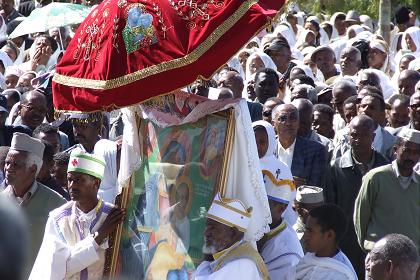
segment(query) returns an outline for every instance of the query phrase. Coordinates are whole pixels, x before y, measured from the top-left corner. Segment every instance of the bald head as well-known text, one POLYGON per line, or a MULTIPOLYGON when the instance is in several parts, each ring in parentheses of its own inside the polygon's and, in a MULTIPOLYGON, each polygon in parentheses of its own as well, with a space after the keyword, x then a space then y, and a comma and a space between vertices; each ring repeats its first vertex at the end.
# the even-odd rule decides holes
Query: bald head
POLYGON ((240 74, 234 71, 228 71, 222 75, 219 79, 218 83, 218 87, 223 87, 228 88, 232 91, 234 98, 241 98, 242 96, 242 92, 244 87, 244 83, 243 79, 240 74))
POLYGON ((356 86, 353 82, 346 80, 341 80, 334 84, 332 92, 332 100, 331 102, 335 109, 340 115, 343 119, 345 118, 343 108, 343 104, 345 100, 351 96, 353 96, 357 95, 357 90, 356 86))
POLYGON ((420 73, 416 71, 412 70, 403 70, 400 74, 398 78, 398 81, 399 93, 404 95, 411 96, 415 91, 416 84, 420 81, 420 73))
POLYGON ((27 126, 33 130, 42 123, 47 113, 47 101, 45 95, 35 90, 26 93, 22 96, 22 100, 20 106, 19 104, 20 114, 22 119, 22 123, 27 126))
POLYGON ((362 63, 360 51, 356 48, 351 46, 344 49, 341 54, 340 61, 340 65, 342 70, 342 74, 352 76, 356 74, 360 69, 362 63))
POLYGON ((308 135, 312 131, 313 109, 313 105, 309 100, 301 98, 297 99, 296 99, 291 103, 297 108, 299 115, 299 126, 298 135, 303 137, 308 135))
POLYGON ((373 131, 375 130, 375 123, 373 119, 368 116, 364 114, 362 114, 353 118, 350 123, 350 128, 354 128, 356 127, 364 130, 373 131))

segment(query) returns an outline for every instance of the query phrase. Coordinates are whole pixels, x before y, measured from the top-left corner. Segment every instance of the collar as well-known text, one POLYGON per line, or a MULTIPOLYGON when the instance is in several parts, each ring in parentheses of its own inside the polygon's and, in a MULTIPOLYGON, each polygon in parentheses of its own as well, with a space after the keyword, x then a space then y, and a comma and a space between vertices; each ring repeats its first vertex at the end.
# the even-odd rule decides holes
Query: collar
MULTIPOLYGON (((403 176, 402 176, 399 171, 398 165, 395 159, 391 164, 392 169, 395 174, 397 178, 408 178, 403 176)), ((415 173, 414 169, 410 176, 410 182, 411 180, 414 181, 416 183, 418 183, 418 179, 416 175, 416 171, 415 173)))
POLYGON ((90 220, 98 215, 98 214, 102 207, 103 202, 100 198, 95 208, 90 211, 91 212, 85 213, 76 206, 76 214, 80 220, 90 220))
POLYGON ((22 197, 17 197, 12 186, 7 186, 4 192, 5 192, 7 196, 15 198, 17 202, 21 205, 25 203, 32 198, 34 194, 37 190, 38 189, 38 185, 35 179, 31 186, 27 191, 22 197))
POLYGON ((235 243, 231 246, 221 251, 214 254, 213 253, 213 257, 215 261, 219 259, 228 252, 233 249, 240 245, 243 241, 244 240, 241 240, 235 243))
POLYGON ((268 240, 272 238, 280 233, 285 229, 287 225, 285 221, 283 221, 280 225, 275 228, 271 230, 267 233, 264 235, 266 236, 268 240))
POLYGON ((292 144, 287 148, 285 149, 282 145, 279 139, 277 139, 278 143, 279 150, 288 151, 293 151, 295 146, 297 137, 296 137, 292 144))

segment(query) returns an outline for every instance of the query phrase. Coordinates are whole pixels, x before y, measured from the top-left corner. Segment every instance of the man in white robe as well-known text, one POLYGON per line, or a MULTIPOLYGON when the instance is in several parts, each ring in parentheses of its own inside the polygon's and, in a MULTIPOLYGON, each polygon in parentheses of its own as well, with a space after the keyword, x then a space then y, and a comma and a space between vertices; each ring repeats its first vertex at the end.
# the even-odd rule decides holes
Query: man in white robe
POLYGON ((269 279, 267 269, 261 257, 255 249, 247 242, 243 240, 244 233, 249 226, 251 214, 251 208, 246 208, 242 202, 236 199, 223 198, 217 194, 207 214, 206 228, 204 233, 205 243, 203 248, 203 252, 206 260, 201 263, 198 267, 195 274, 194 279, 199 280, 205 280, 209 279, 213 280, 238 279, 244 280, 269 279))
POLYGON ((107 241, 108 237, 123 219, 125 212, 105 202, 97 197, 99 187, 105 168, 105 162, 101 157, 78 150, 74 150, 71 154, 68 169, 68 185, 71 201, 60 207, 50 212, 46 227, 42 244, 29 279, 33 280, 60 279, 102 279, 105 260, 105 251, 108 246, 107 241))
POLYGON ((354 280, 358 279, 350 261, 340 249, 338 245, 346 231, 347 224, 346 217, 342 209, 333 204, 325 204, 311 210, 305 224, 305 231, 303 237, 304 246, 307 252, 296 268, 296 280, 326 280, 354 280))

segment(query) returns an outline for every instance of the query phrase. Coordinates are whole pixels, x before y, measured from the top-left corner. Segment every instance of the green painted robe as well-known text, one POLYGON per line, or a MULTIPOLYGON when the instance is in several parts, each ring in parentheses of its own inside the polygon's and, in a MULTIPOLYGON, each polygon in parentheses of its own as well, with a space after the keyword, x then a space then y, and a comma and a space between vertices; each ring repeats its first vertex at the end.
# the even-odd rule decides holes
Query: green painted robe
POLYGON ((388 234, 393 233, 398 233, 408 236, 418 246, 420 246, 420 175, 415 173, 414 178, 406 190, 400 185, 399 181, 390 164, 373 169, 364 176, 362 181, 362 185, 355 204, 354 220, 355 228, 359 243, 365 250, 370 251, 376 241, 388 234))

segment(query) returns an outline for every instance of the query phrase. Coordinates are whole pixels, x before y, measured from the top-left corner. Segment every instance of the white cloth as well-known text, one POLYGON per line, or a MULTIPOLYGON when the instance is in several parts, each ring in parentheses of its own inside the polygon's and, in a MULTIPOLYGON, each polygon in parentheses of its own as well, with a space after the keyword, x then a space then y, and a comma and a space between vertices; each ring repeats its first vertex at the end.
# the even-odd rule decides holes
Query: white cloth
MULTIPOLYGON (((226 186, 225 197, 230 198, 236 198, 242 201, 246 207, 253 207, 251 222, 246 233, 244 238, 246 241, 253 242, 260 239, 265 233, 269 231, 269 225, 271 222, 271 215, 263 180, 259 168, 259 159, 247 103, 244 99, 240 99, 221 107, 214 106, 226 102, 222 100, 211 100, 203 102, 193 109, 190 115, 197 111, 204 111, 215 110, 211 113, 229 108, 234 108, 235 133, 227 172, 228 176, 226 186)), ((124 129, 120 168, 118 176, 119 187, 127 186, 131 175, 140 167, 141 161, 141 151, 139 139, 139 132, 136 123, 136 114, 143 115, 140 111, 140 106, 123 109, 124 129)))
POLYGON ((317 257, 312 253, 307 253, 300 261, 296 268, 296 279, 299 280, 357 280, 357 278, 348 266, 337 260, 332 258, 324 257, 317 257))
POLYGON ((285 229, 267 241, 262 247, 261 254, 265 262, 271 279, 292 280, 296 280, 296 266, 304 255, 300 242, 295 231, 286 223, 285 229))
POLYGON ((117 146, 115 142, 105 139, 100 139, 95 145, 93 153, 103 157, 106 163, 103 179, 102 179, 98 193, 98 196, 108 203, 114 203, 118 190, 118 183, 117 160, 117 146))
POLYGON ((353 266, 347 256, 340 250, 339 251, 335 256, 332 257, 332 258, 342 263, 348 267, 353 273, 356 279, 357 279, 357 275, 353 267, 353 266))
POLYGON ((248 259, 242 258, 230 262, 226 264, 219 270, 213 273, 211 267, 212 262, 205 261, 200 264, 197 268, 194 279, 197 280, 217 280, 234 279, 248 280, 246 279, 253 280, 261 279, 258 269, 254 262, 248 259))
POLYGON ((277 154, 279 159, 283 162, 289 167, 291 168, 293 159, 294 149, 296 141, 296 138, 294 141, 287 149, 283 148, 283 147, 279 141, 277 147, 278 147, 277 154))
POLYGON ((88 213, 84 213, 76 207, 76 202, 71 201, 51 212, 47 221, 43 241, 39 252, 31 273, 29 280, 43 280, 80 279, 80 273, 86 273, 87 279, 102 279, 102 275, 105 258, 105 251, 108 247, 107 241, 100 245, 96 244, 92 234, 102 225, 112 206, 101 202, 93 210, 88 213), (59 227, 60 219, 67 219, 68 222, 63 223, 69 227, 67 228, 59 227), (68 236, 78 236, 72 241, 68 240, 68 236), (80 231, 75 229, 80 227, 80 231))
POLYGON ((417 58, 419 58, 420 56, 420 28, 414 26, 409 28, 404 32, 401 42, 402 50, 409 50, 406 42, 406 38, 407 34, 411 37, 413 41, 416 46, 416 51, 411 53, 417 58))
MULTIPOLYGON (((257 126, 261 126, 265 128, 268 136, 268 146, 266 154, 260 159, 260 165, 261 169, 272 170, 280 169, 279 177, 278 179, 294 180, 290 168, 291 165, 287 165, 282 161, 275 156, 276 142, 276 135, 274 129, 272 125, 265 121, 258 121, 253 123, 253 127, 257 126)), ((283 218, 285 219, 288 224, 294 224, 297 218, 297 214, 292 208, 292 203, 289 203, 286 209, 283 214, 283 218)), ((294 201, 296 194, 296 190, 294 190, 292 196, 291 201, 294 201)))
POLYGON ((259 51, 251 54, 248 58, 246 62, 246 71, 245 75, 247 80, 254 79, 255 75, 255 73, 251 73, 250 68, 251 61, 257 57, 259 57, 262 61, 265 67, 265 68, 269 68, 274 70, 277 71, 277 67, 271 58, 266 54, 260 51, 259 51))

